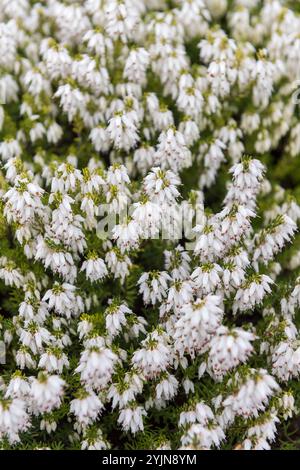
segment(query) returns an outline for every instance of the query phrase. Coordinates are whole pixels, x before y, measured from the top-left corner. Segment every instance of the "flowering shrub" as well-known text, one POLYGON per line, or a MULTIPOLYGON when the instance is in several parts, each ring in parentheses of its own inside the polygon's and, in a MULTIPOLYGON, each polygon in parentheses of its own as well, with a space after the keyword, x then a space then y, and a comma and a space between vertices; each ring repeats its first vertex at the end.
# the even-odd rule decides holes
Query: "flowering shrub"
POLYGON ((300 126, 297 89, 300 69, 300 13, 296 2, 271 0, 85 0, 78 3, 68 0, 0 0, 0 293, 1 374, 0 379, 0 440, 2 448, 131 449, 208 449, 215 448, 270 449, 280 425, 298 411, 300 363, 299 316, 300 299, 300 249, 296 223, 300 220, 299 191, 300 126))

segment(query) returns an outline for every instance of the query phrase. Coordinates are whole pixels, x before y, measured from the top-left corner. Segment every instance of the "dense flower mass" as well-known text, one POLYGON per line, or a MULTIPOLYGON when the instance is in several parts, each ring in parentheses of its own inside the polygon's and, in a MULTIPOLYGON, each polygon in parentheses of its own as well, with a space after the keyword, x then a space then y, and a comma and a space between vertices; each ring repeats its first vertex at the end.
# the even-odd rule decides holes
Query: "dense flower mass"
POLYGON ((141 0, 0 0, 0 443, 0 448, 102 449, 268 449, 277 444, 278 429, 298 411, 300 365, 300 240, 297 232, 300 215, 300 120, 299 116, 300 42, 300 9, 297 2, 283 0, 141 0))

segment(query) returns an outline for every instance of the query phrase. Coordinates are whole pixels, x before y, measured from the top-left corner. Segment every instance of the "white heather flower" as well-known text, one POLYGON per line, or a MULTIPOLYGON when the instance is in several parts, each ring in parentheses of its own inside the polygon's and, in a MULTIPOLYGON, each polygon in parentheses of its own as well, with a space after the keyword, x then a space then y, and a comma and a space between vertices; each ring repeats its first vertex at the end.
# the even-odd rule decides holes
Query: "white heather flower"
POLYGON ((256 66, 253 72, 253 76, 255 77, 256 83, 253 89, 253 101, 255 106, 259 106, 266 107, 269 101, 270 96, 273 90, 273 80, 275 68, 275 65, 263 57, 256 62, 256 66))
POLYGON ((122 213, 122 211, 127 209, 128 199, 128 194, 125 187, 119 187, 115 185, 110 185, 106 194, 106 201, 108 205, 109 203, 109 212, 122 213))
POLYGON ((182 450, 209 450, 212 446, 219 447, 221 443, 225 438, 225 435, 222 427, 218 425, 215 420, 208 426, 196 423, 191 425, 188 429, 186 433, 181 437, 182 450))
POLYGON ((256 261, 262 260, 266 265, 281 250, 286 243, 290 241, 297 229, 297 225, 291 218, 284 214, 285 215, 279 215, 265 228, 256 234, 254 239, 256 246, 253 256, 253 260, 256 261))
POLYGON ((120 278, 122 283, 123 283, 126 277, 129 273, 129 270, 132 264, 130 259, 127 254, 123 253, 115 247, 106 253, 105 260, 109 269, 113 273, 115 278, 120 278))
POLYGON ((43 297, 43 301, 47 302, 50 309, 54 309, 58 313, 68 318, 72 316, 77 316, 84 311, 84 307, 83 302, 81 296, 75 295, 76 287, 70 284, 66 283, 60 284, 56 282, 52 289, 48 290, 43 297))
POLYGON ((30 386, 25 376, 18 372, 16 372, 12 377, 8 385, 5 395, 6 398, 18 398, 25 399, 29 394, 30 390, 30 386))
POLYGON ((71 122, 75 117, 77 113, 80 115, 86 104, 86 98, 82 92, 77 88, 73 88, 70 84, 60 85, 54 96, 60 99, 60 104, 66 114, 67 112, 69 122, 71 122))
POLYGON ((163 315, 165 309, 168 313, 168 311, 173 310, 175 314, 180 311, 181 307, 185 304, 191 301, 193 297, 193 292, 194 294, 192 283, 188 280, 184 281, 175 279, 171 281, 166 301, 161 306, 160 311, 160 315, 163 315))
POLYGON ((107 172, 106 177, 108 183, 113 185, 120 186, 121 186, 131 182, 130 181, 126 167, 123 165, 117 164, 115 164, 109 167, 107 172))
MULTIPOLYGON (((94 50, 99 58, 103 60, 105 56, 106 49, 111 51, 113 47, 111 38, 108 37, 101 32, 97 30, 89 30, 84 34, 83 38, 83 42, 87 42, 87 45, 90 50, 94 50)), ((96 11, 98 7, 96 5, 96 11)))
POLYGON ((35 368, 36 366, 36 362, 28 350, 25 346, 21 346, 21 348, 17 351, 16 358, 16 362, 17 366, 21 369, 25 369, 25 367, 31 368, 35 368))
POLYGON ((29 133, 30 138, 33 143, 36 141, 41 139, 45 133, 45 127, 40 123, 38 122, 34 124, 29 133))
POLYGON ((119 382, 110 386, 108 393, 108 399, 112 399, 112 408, 116 408, 118 405, 120 409, 124 408, 131 402, 135 399, 136 395, 141 393, 143 389, 143 381, 141 376, 133 369, 133 370, 125 374, 124 378, 119 379, 119 382))
POLYGON ((20 335, 20 341, 22 345, 30 349, 34 353, 32 354, 37 354, 38 352, 43 350, 43 344, 49 345, 51 339, 51 335, 49 331, 45 328, 41 326, 33 321, 26 321, 24 324, 24 328, 21 328, 19 333, 20 335))
POLYGON ((110 146, 110 139, 108 131, 104 126, 100 124, 92 129, 89 136, 92 143, 94 147, 97 152, 105 152, 109 150, 110 146))
POLYGON ((224 287, 226 290, 225 294, 229 296, 232 291, 237 288, 240 287, 244 280, 245 276, 245 271, 240 267, 231 262, 229 262, 224 264, 223 268, 222 279, 223 279, 224 287))
POLYGON ((26 178, 22 178, 18 176, 15 181, 15 185, 6 192, 3 197, 6 202, 4 214, 9 222, 13 221, 26 224, 34 220, 34 217, 39 215, 42 216, 43 206, 41 200, 44 190, 35 183, 31 182, 26 178))
POLYGON ((86 272, 86 276, 91 282, 95 282, 102 279, 107 276, 108 272, 104 261, 100 258, 94 253, 90 253, 87 260, 83 262, 81 269, 81 271, 85 271, 86 272))
POLYGON ((218 17, 217 18, 221 16, 225 13, 228 6, 228 4, 227 0, 206 0, 207 7, 214 17, 218 17))
POLYGON ((187 118, 185 120, 180 122, 179 126, 179 130, 182 134, 184 137, 185 142, 187 146, 191 146, 192 145, 198 140, 200 136, 200 132, 197 123, 191 119, 187 118))
POLYGON ((31 384, 30 396, 32 401, 31 404, 34 414, 39 414, 48 413, 55 409, 60 407, 64 393, 65 381, 56 375, 49 375, 43 372, 40 372, 37 378, 33 378, 31 384))
POLYGON ((223 239, 228 247, 232 246, 235 242, 241 238, 250 231, 251 227, 251 218, 256 216, 254 212, 243 205, 237 205, 235 204, 231 207, 227 207, 218 214, 221 219, 221 231, 223 239))
POLYGON ((50 143, 57 144, 60 139, 61 139, 63 135, 63 131, 62 127, 56 122, 55 121, 51 122, 46 130, 47 141, 50 143))
POLYGON ((260 161, 256 159, 244 158, 241 163, 236 164, 229 170, 233 176, 234 184, 241 190, 251 189, 251 191, 255 191, 260 185, 263 176, 264 170, 264 166, 260 161))
POLYGON ((16 287, 20 288, 21 286, 24 282, 24 278, 20 271, 16 267, 15 263, 14 262, 9 260, 5 257, 1 257, 0 260, 0 279, 4 280, 5 285, 11 286, 15 285, 16 287))
POLYGON ((174 131, 174 128, 170 128, 166 131, 161 133, 159 137, 159 142, 157 150, 154 156, 154 161, 155 165, 159 165, 163 169, 171 169, 174 173, 178 173, 180 171, 184 168, 191 166, 191 154, 190 150, 186 146, 184 136, 178 131, 174 131))
POLYGON ((84 439, 81 444, 81 449, 84 450, 106 450, 110 448, 109 444, 103 437, 102 431, 98 428, 96 436, 89 436, 88 430, 87 432, 84 439))
POLYGON ((20 441, 19 433, 26 431, 30 427, 30 423, 29 416, 26 411, 26 402, 18 398, 14 398, 12 399, 8 399, 0 400, 0 437, 2 441, 6 436, 11 445, 20 441))
POLYGON ((219 296, 210 294, 202 299, 183 305, 181 309, 181 315, 175 325, 174 339, 175 343, 175 348, 182 356, 186 351, 193 357, 198 354, 206 348, 212 335, 220 325, 223 315, 222 300, 219 296))
POLYGON ((187 251, 184 251, 184 249, 180 244, 171 251, 167 250, 164 251, 165 262, 165 266, 166 270, 170 272, 171 277, 176 280, 181 279, 183 280, 189 278, 190 267, 190 263, 191 259, 187 251))
POLYGON ((165 377, 163 373, 161 380, 156 387, 156 397, 159 401, 161 399, 166 400, 170 400, 176 395, 178 387, 178 382, 176 378, 172 375, 168 373, 165 377))
POLYGON ((162 208, 157 204, 151 202, 145 197, 142 201, 133 204, 134 209, 132 214, 132 218, 137 222, 141 231, 141 235, 143 239, 152 238, 157 238, 161 229, 162 221, 162 208))
POLYGON ((137 168, 142 175, 145 175, 149 169, 153 167, 154 163, 155 150, 152 146, 144 144, 140 144, 142 145, 134 151, 134 153, 133 160, 136 165, 137 168))
POLYGON ((21 148, 19 142, 16 140, 11 139, 7 140, 3 140, 0 144, 0 154, 3 160, 6 161, 12 158, 19 157, 21 153, 21 148))
POLYGON ((189 115, 196 119, 198 118, 202 110, 203 102, 203 97, 200 89, 199 88, 199 84, 195 83, 194 79, 190 75, 186 74, 182 74, 179 80, 179 90, 177 100, 176 102, 179 109, 187 115, 189 115))
POLYGON ((296 222, 299 220, 300 216, 300 207, 295 200, 291 197, 282 205, 282 212, 292 219, 295 223, 296 222))
POLYGON ((72 282, 76 279, 77 274, 77 270, 72 256, 70 253, 66 252, 56 245, 55 241, 49 236, 49 238, 47 234, 45 239, 41 236, 37 236, 37 241, 35 257, 36 260, 42 260, 46 268, 50 267, 50 268, 54 273, 58 273, 60 275, 66 280, 72 282))
POLYGON ((182 384, 186 395, 188 395, 190 393, 194 393, 195 389, 194 384, 190 379, 185 379, 182 384))
POLYGON ((292 417, 295 411, 295 400, 292 394, 288 392, 285 392, 280 399, 280 404, 281 406, 283 411, 283 415, 284 419, 289 419, 287 418, 292 417))
POLYGON ((131 407, 126 407, 120 411, 120 416, 119 414, 118 422, 122 427, 123 430, 132 432, 134 434, 139 431, 143 431, 144 429, 143 420, 143 416, 146 416, 146 412, 144 408, 135 404, 134 403, 131 407))
POLYGON ((141 334, 145 335, 146 331, 145 327, 147 326, 147 322, 145 318, 141 316, 136 317, 134 316, 130 316, 128 320, 128 324, 129 328, 125 331, 124 335, 124 339, 125 339, 127 343, 131 338, 137 338, 141 334))
POLYGON ((250 310, 257 304, 261 304, 266 294, 271 293, 271 289, 270 285, 275 284, 269 276, 265 275, 254 274, 245 280, 244 284, 237 290, 234 300, 233 308, 233 312, 250 310))
MULTIPOLYGON (((152 112, 151 115, 153 122, 153 123, 155 130, 160 131, 164 131, 174 125, 174 119, 172 111, 168 109, 165 105, 160 105, 158 109, 152 112)), ((158 159, 158 155, 154 154, 154 157, 156 161, 156 163, 159 163, 158 159)), ((163 136, 164 134, 165 133, 160 134, 163 136)))
POLYGON ((103 407, 102 403, 96 394, 92 391, 88 392, 82 389, 78 394, 78 398, 73 399, 70 403, 70 412, 74 414, 77 420, 81 426, 86 427, 90 424, 96 421, 103 407))
POLYGON ((191 275, 191 278, 195 287, 200 295, 206 295, 209 293, 213 293, 217 289, 220 284, 220 278, 219 273, 222 273, 222 268, 217 264, 212 263, 208 263, 200 266, 195 269, 191 275))
POLYGON ((49 313, 47 307, 47 303, 40 301, 39 296, 36 298, 29 293, 26 293, 25 300, 20 304, 19 309, 19 313, 20 317, 22 317, 26 320, 34 320, 42 324, 45 320, 49 313))
POLYGON ((88 315, 83 315, 85 314, 81 315, 80 320, 78 324, 77 330, 79 334, 79 338, 81 339, 88 335, 93 328, 93 325, 91 320, 88 315))
POLYGON ((67 164, 63 164, 59 165, 57 169, 51 182, 51 192, 55 192, 59 191, 64 193, 70 191, 75 191, 77 186, 80 184, 83 179, 81 172, 68 162, 67 164))
POLYGON ((195 226, 193 230, 197 235, 196 242, 194 250, 195 254, 200 256, 201 261, 210 261, 216 256, 220 255, 223 249, 223 245, 221 232, 218 228, 213 221, 207 220, 205 219, 202 223, 195 226))
POLYGON ((134 121, 128 113, 127 114, 121 111, 116 113, 110 120, 107 129, 110 139, 114 145, 118 149, 123 149, 128 152, 138 142, 139 138, 137 131, 137 128, 134 121))
POLYGON ((133 313, 126 304, 121 304, 117 301, 113 301, 111 298, 108 302, 109 306, 104 313, 106 317, 106 328, 110 336, 113 337, 119 334, 123 328, 127 323, 126 315, 133 313))
POLYGON ((40 423, 40 430, 46 430, 48 434, 52 434, 51 433, 56 431, 57 427, 57 425, 56 421, 52 420, 48 420, 42 419, 40 423))
POLYGON ((242 448, 246 450, 270 450, 270 443, 274 441, 277 433, 276 425, 280 421, 275 411, 271 412, 272 413, 267 413, 254 422, 254 425, 249 428, 246 434, 246 438, 242 444, 242 448))
POLYGON ((112 231, 112 239, 116 241, 121 253, 123 253, 128 250, 135 249, 139 246, 139 241, 142 231, 140 225, 134 220, 127 220, 122 223, 115 226, 112 231))
POLYGON ((143 273, 138 282, 139 287, 139 291, 143 296, 143 300, 145 304, 161 302, 167 293, 168 285, 168 281, 170 281, 170 276, 165 271, 159 272, 154 271, 147 273, 143 273))
POLYGON ((16 81, 12 76, 12 75, 3 73, 0 79, 0 102, 3 104, 12 102, 16 102, 18 98, 17 99, 19 89, 18 85, 16 81))
POLYGON ((145 377, 150 379, 156 377, 170 365, 172 361, 172 355, 167 336, 155 331, 147 336, 141 343, 142 348, 135 351, 132 358, 132 364, 141 371, 145 377))
POLYGON ((251 341, 255 340, 254 333, 248 332, 241 328, 234 328, 230 330, 224 326, 220 326, 216 332, 216 334, 210 342, 210 348, 208 356, 208 370, 212 375, 214 377, 219 380, 231 369, 235 367, 240 363, 244 363, 253 352, 253 348, 251 341))
POLYGON ((272 354, 271 358, 272 362, 272 373, 278 377, 281 381, 287 381, 294 377, 298 377, 300 373, 300 346, 298 342, 289 340, 291 341, 282 341, 273 348, 272 349, 272 354))
POLYGON ((125 0, 120 2, 116 0, 112 0, 106 4, 106 16, 105 27, 109 37, 113 37, 117 36, 124 42, 126 42, 133 37, 138 20, 139 19, 138 10, 134 1, 132 0, 125 0))
POLYGON ((39 368, 47 370, 47 372, 55 372, 62 373, 64 367, 69 368, 69 362, 66 354, 62 352, 59 348, 48 348, 46 352, 41 355, 40 360, 38 366, 39 368))
POLYGON ((115 365, 119 360, 118 356, 107 347, 105 345, 103 338, 99 338, 100 341, 99 346, 91 346, 84 350, 80 358, 79 364, 75 371, 80 374, 81 382, 87 386, 91 387, 98 390, 105 388, 111 380, 115 365))
POLYGON ((279 388, 278 385, 272 376, 268 374, 266 370, 262 369, 255 370, 250 368, 249 375, 243 378, 237 376, 237 389, 235 393, 227 397, 223 402, 223 406, 230 409, 235 415, 247 418, 258 416, 259 411, 264 410, 270 399, 279 388))
POLYGON ((208 424, 210 421, 214 419, 214 415, 210 407, 204 403, 202 402, 198 402, 194 408, 189 407, 187 411, 183 411, 180 415, 179 423, 177 423, 181 426, 185 426, 188 423, 193 423, 197 422, 204 425, 208 424))
POLYGON ((145 191, 151 201, 154 203, 162 204, 167 203, 167 204, 174 203, 179 194, 177 187, 180 183, 179 178, 172 172, 170 170, 164 171, 157 167, 151 169, 151 172, 144 178, 144 185, 145 191))
POLYGON ((123 74, 125 79, 126 77, 130 81, 136 82, 144 84, 146 79, 146 71, 149 64, 149 53, 143 48, 139 48, 131 50, 126 61, 123 74))

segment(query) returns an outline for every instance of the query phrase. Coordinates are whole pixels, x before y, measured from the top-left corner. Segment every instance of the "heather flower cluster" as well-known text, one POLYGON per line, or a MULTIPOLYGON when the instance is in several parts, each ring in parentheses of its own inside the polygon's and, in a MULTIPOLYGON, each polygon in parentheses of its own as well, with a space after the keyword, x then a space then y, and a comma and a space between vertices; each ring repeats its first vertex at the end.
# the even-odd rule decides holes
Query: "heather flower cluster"
POLYGON ((300 8, 288 0, 55 0, 0 0, 0 340, 6 352, 0 358, 0 448, 9 449, 235 449, 269 449, 275 444, 280 426, 298 413, 300 365, 300 239, 297 234, 300 217, 300 130, 299 103, 295 97, 300 76, 300 8), (179 220, 183 213, 187 223, 183 230, 179 220))

